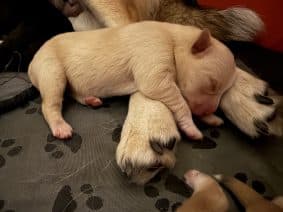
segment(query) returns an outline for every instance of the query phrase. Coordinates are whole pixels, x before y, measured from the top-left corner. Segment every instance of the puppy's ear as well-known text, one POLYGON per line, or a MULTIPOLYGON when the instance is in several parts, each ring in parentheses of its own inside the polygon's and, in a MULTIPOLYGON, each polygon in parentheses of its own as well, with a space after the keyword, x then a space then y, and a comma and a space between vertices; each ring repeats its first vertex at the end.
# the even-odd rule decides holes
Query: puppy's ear
POLYGON ((211 37, 210 33, 208 29, 204 29, 200 34, 197 39, 194 43, 191 50, 192 54, 197 54, 202 52, 206 50, 211 44, 211 37))

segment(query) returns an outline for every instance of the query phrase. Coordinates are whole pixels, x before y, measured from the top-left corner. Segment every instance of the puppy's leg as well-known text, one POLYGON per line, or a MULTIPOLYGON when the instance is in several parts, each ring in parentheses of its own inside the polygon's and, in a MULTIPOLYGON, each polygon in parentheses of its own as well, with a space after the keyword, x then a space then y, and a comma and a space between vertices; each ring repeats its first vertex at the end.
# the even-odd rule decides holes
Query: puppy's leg
POLYGON ((54 136, 60 139, 65 139, 71 137, 72 133, 72 129, 70 125, 64 120, 61 113, 62 107, 63 96, 67 81, 63 68, 58 60, 51 55, 48 59, 48 54, 52 55, 52 50, 46 49, 46 51, 42 51, 35 55, 35 57, 31 63, 28 70, 29 77, 34 86, 39 90, 42 98, 42 110, 44 117, 49 125, 53 135, 54 136))
POLYGON ((234 84, 223 96, 220 105, 220 107, 223 111, 229 120, 235 124, 238 128, 248 135, 252 137, 257 137, 263 135, 277 134, 271 126, 269 120, 274 117, 275 109, 275 102, 264 94, 267 88, 267 83, 240 69, 239 69, 237 77, 234 84))
POLYGON ((184 131, 186 135, 192 139, 202 139, 203 135, 196 126, 193 121, 191 112, 189 107, 182 95, 173 78, 170 72, 153 72, 151 80, 146 80, 137 72, 135 77, 137 84, 139 90, 146 96, 152 99, 163 102, 173 113, 176 120, 180 128, 184 131))
POLYGON ((146 97, 139 92, 131 95, 127 117, 124 123, 120 141, 117 148, 116 155, 116 160, 118 165, 121 169, 129 177, 132 182, 139 184, 143 184, 147 182, 161 170, 164 168, 173 168, 176 160, 174 152, 180 137, 174 118, 170 110, 163 104, 161 102, 152 100, 146 97))

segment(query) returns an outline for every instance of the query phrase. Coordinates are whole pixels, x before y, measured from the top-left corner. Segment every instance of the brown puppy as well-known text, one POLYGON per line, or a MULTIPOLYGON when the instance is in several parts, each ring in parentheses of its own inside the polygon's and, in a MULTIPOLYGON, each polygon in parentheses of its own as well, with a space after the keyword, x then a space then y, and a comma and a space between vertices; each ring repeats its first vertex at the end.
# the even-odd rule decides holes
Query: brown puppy
POLYGON ((282 203, 282 197, 274 199, 274 203, 269 201, 265 199, 259 194, 255 191, 253 190, 244 183, 240 181, 235 178, 221 175, 215 175, 215 178, 226 187, 237 197, 240 202, 245 208, 247 212, 283 212, 282 203), (278 206, 281 205, 281 207, 278 206))
POLYGON ((222 189, 219 185, 216 180, 211 177, 210 176, 196 170, 190 170, 184 174, 185 181, 188 185, 194 189, 194 192, 192 196, 183 202, 181 206, 177 210, 177 212, 223 212, 227 211, 229 206, 227 198, 222 189))
POLYGON ((220 125, 223 121, 212 114, 217 108, 221 97, 225 91, 231 87, 236 75, 236 67, 232 53, 220 42, 210 36, 208 31, 189 26, 185 26, 158 22, 141 22, 120 27, 83 32, 66 33, 55 37, 42 46, 35 56, 29 67, 29 75, 33 85, 39 89, 43 100, 42 109, 45 118, 49 125, 54 136, 63 139, 72 136, 72 127, 66 123, 61 114, 63 93, 67 84, 71 91, 73 97, 80 103, 95 106, 101 103, 98 97, 105 97, 130 94, 139 91, 149 98, 163 102, 173 113, 175 119, 183 131, 192 139, 201 139, 202 135, 193 122, 191 115, 191 111, 196 115, 204 118, 207 123, 214 125, 220 125))

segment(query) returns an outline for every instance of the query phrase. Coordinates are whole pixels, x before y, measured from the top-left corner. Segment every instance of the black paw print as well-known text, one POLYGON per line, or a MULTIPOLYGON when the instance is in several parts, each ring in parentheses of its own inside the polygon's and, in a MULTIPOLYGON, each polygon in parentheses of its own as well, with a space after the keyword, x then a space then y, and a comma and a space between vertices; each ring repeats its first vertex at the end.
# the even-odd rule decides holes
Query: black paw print
POLYGON ((25 115, 26 114, 30 115, 36 113, 38 110, 38 108, 33 106, 29 108, 25 111, 25 115))
MULTIPOLYGON (((252 180, 251 183, 251 187, 257 192, 263 196, 266 190, 264 185, 261 181, 257 180, 252 180)), ((242 172, 239 172, 235 174, 234 177, 246 184, 248 184, 248 178, 247 174, 246 174, 242 172)), ((234 195, 231 195, 232 198, 234 202, 240 211, 245 211, 245 209, 239 201, 234 195)), ((271 197, 264 197, 268 199, 271 197)))
MULTIPOLYGON (((258 180, 252 180, 251 183, 251 187, 257 192, 262 195, 266 192, 266 189, 264 183, 258 180)), ((241 172, 237 173, 233 176, 244 183, 248 183, 248 178, 246 174, 241 172)))
MULTIPOLYGON (((12 157, 19 155, 23 148, 21 147, 23 146, 14 146, 16 142, 15 141, 17 140, 13 139, 8 139, 1 141, 1 138, 0 140, 0 144, 2 149, 8 149, 7 153, 6 151, 7 156, 12 157)), ((4 167, 6 163, 6 160, 4 156, 0 154, 0 168, 4 167)))
POLYGON ((56 159, 63 157, 64 153, 62 150, 60 150, 58 146, 59 146, 63 145, 68 147, 73 153, 77 153, 78 151, 81 147, 82 139, 80 135, 75 133, 74 133, 72 137, 72 138, 62 141, 63 140, 59 140, 50 134, 47 137, 47 143, 44 148, 46 152, 52 152, 51 156, 56 159))
MULTIPOLYGON (((64 185, 61 189, 58 193, 58 194, 53 205, 52 212, 60 212, 65 211, 74 212, 77 207, 77 203, 75 199, 73 198, 72 191, 71 187, 68 185, 64 185)), ((88 196, 85 203, 88 208, 92 210, 98 210, 102 208, 103 206, 103 199, 98 196, 93 196, 94 190, 91 184, 84 184, 80 186, 80 191, 88 196)))
POLYGON ((113 131, 112 134, 112 141, 117 142, 115 143, 119 143, 121 136, 122 129, 122 125, 120 124, 119 123, 113 131))
MULTIPOLYGON (((220 136, 220 131, 216 128, 210 128, 212 129, 205 128, 205 130, 208 130, 209 134, 208 136, 205 135, 203 139, 195 141, 196 140, 191 140, 190 143, 192 143, 192 148, 195 149, 213 149, 217 147, 217 144, 215 140, 219 138, 220 136)), ((188 137, 181 132, 182 137, 185 141, 187 138, 188 137)))
MULTIPOLYGON (((184 183, 185 182, 177 177, 177 176, 170 174, 166 177, 164 184, 166 190, 170 192, 178 194, 186 198, 190 197, 192 195, 193 191, 188 185, 184 183)), ((151 183, 155 182, 154 183, 161 180, 161 178, 158 174, 157 177, 153 178, 153 180, 151 180, 149 184, 145 185, 144 190, 145 194, 149 197, 152 198, 156 198, 161 195, 157 187, 156 187, 151 183)), ((166 198, 158 198, 155 203, 155 208, 162 212, 168 211, 170 207, 170 201, 166 198)), ((171 205, 171 210, 174 211, 181 205, 181 202, 176 202, 171 205)))
MULTIPOLYGON (((1 212, 3 208, 4 210, 5 204, 5 200, 0 200, 0 208, 1 212)), ((15 210, 10 209, 6 209, 5 212, 15 212, 15 210)))

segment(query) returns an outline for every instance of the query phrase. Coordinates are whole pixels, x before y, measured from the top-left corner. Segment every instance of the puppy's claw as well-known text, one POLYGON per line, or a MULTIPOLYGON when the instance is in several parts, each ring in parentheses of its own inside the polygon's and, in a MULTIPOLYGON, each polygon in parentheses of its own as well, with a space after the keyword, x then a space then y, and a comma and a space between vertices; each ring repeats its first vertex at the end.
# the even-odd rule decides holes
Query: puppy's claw
POLYGON ((153 151, 155 151, 157 154, 162 155, 163 153, 163 148, 161 144, 156 140, 154 139, 155 140, 150 140, 150 145, 153 151))
POLYGON ((174 138, 172 138, 167 142, 169 143, 164 144, 164 147, 168 149, 169 150, 173 150, 174 146, 175 148, 176 140, 178 139, 174 138))
POLYGON ((265 136, 269 135, 269 129, 268 125, 264 122, 259 120, 255 120, 254 122, 255 128, 256 126, 257 132, 261 135, 265 136))
POLYGON ((274 110, 273 113, 270 114, 266 119, 267 122, 271 122, 272 121, 276 118, 277 114, 277 110, 274 110))
POLYGON ((273 105, 274 103, 273 99, 270 98, 266 96, 264 96, 260 94, 255 94, 255 98, 257 102, 265 105, 273 105))

